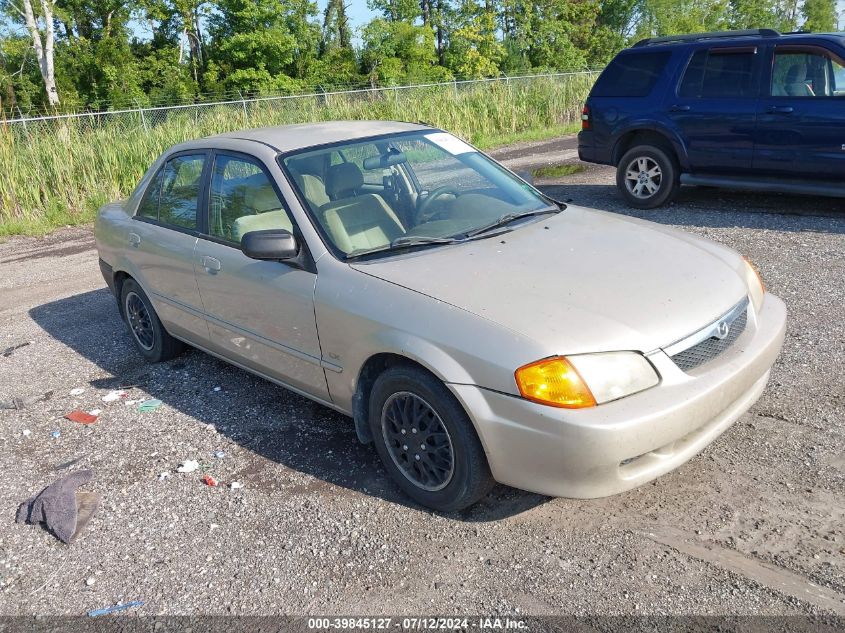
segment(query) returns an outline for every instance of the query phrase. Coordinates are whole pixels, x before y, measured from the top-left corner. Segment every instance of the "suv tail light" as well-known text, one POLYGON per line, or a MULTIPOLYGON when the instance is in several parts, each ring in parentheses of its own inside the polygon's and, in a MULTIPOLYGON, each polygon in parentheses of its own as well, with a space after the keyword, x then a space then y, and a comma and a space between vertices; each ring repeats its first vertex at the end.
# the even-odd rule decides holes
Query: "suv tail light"
POLYGON ((591 128, 590 114, 590 110, 588 105, 584 105, 581 116, 582 126, 582 130, 590 130, 591 128))

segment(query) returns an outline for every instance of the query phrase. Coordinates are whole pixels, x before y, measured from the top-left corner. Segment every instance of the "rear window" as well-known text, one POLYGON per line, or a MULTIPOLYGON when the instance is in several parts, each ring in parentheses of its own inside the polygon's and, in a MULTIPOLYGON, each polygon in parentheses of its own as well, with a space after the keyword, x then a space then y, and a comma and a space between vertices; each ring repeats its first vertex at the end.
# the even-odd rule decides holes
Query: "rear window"
POLYGON ((592 97, 644 97, 651 93, 670 56, 670 51, 661 52, 631 53, 618 55, 608 66, 600 76, 591 92, 592 97))

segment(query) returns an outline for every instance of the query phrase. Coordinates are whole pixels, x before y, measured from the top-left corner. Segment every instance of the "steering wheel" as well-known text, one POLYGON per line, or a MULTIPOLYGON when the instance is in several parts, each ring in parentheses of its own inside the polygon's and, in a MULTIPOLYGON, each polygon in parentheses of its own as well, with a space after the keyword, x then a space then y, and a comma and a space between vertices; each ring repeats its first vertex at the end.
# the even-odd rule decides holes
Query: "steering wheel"
POLYGON ((425 218, 425 213, 428 209, 434 200, 446 194, 451 194, 456 197, 460 194, 451 186, 440 186, 431 191, 421 204, 417 210, 415 220, 417 224, 422 223, 419 221, 425 218))

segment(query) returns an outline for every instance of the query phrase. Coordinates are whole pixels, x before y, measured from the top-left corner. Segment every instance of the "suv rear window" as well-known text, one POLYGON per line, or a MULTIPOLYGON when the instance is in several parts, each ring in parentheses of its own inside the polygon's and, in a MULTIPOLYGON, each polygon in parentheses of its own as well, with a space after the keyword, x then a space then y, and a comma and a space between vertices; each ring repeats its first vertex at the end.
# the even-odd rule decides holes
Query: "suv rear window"
POLYGON ((670 52, 666 51, 640 53, 624 53, 617 56, 601 74, 591 92, 591 96, 600 97, 643 97, 648 95, 654 87, 670 56, 670 52))

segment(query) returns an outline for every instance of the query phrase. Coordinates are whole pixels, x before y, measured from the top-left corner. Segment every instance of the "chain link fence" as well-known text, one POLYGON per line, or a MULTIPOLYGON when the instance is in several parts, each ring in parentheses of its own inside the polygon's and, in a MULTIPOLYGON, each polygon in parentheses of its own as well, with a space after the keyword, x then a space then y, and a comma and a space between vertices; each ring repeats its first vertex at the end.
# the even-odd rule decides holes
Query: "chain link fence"
MULTIPOLYGON (((202 119, 214 117, 231 121, 245 127, 270 122, 275 124, 334 118, 338 116, 322 116, 327 113, 350 114, 349 118, 359 118, 354 113, 363 110, 377 114, 383 113, 385 118, 398 118, 392 115, 416 111, 412 103, 426 95, 447 98, 452 95, 457 99, 465 92, 487 89, 501 92, 503 88, 523 91, 541 83, 553 84, 560 88, 572 87, 570 100, 575 105, 597 78, 599 70, 582 71, 499 77, 475 80, 459 80, 441 83, 432 83, 314 92, 307 94, 263 96, 208 102, 78 113, 14 118, 0 121, 0 128, 19 136, 39 135, 70 126, 80 132, 106 127, 128 133, 146 131, 176 119, 184 122, 193 119, 198 126, 202 119)), ((565 99, 570 97, 566 89, 565 99)))

